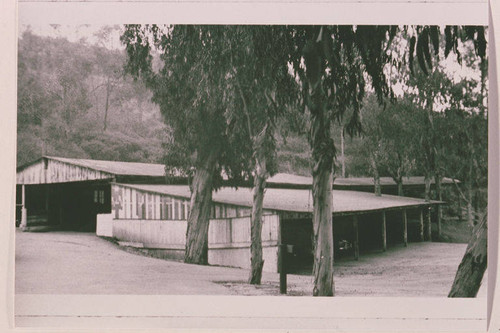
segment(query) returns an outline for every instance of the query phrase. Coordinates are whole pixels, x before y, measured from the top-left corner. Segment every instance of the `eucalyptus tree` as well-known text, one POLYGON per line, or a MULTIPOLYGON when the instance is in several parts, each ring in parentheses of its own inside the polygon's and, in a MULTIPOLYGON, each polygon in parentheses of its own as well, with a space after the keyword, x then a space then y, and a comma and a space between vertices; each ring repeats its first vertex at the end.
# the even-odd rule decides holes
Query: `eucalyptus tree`
POLYGON ((403 187, 404 177, 408 177, 416 169, 416 161, 415 157, 412 153, 412 147, 414 147, 416 142, 415 135, 419 129, 415 126, 415 117, 416 109, 414 105, 404 98, 399 98, 382 110, 378 120, 382 128, 383 137, 382 144, 385 149, 381 162, 388 175, 393 179, 397 186, 397 192, 399 196, 403 196, 404 192, 403 187))
MULTIPOLYGON (((448 164, 450 149, 445 142, 448 134, 452 136, 452 132, 447 132, 440 128, 438 123, 443 117, 443 106, 451 105, 455 109, 457 104, 469 104, 470 96, 481 96, 476 99, 476 112, 485 115, 484 104, 484 97, 485 67, 487 63, 486 54, 486 42, 484 36, 484 27, 446 27, 444 31, 445 38, 444 43, 444 52, 445 58, 452 51, 456 52, 458 63, 463 65, 464 60, 469 71, 474 69, 474 62, 479 63, 481 82, 481 93, 473 93, 477 84, 471 84, 470 80, 463 79, 459 82, 455 82, 445 71, 440 62, 440 52, 439 33, 435 27, 430 27, 428 31, 429 37, 432 41, 434 52, 433 56, 427 56, 420 60, 418 68, 409 67, 412 71, 407 84, 410 88, 409 95, 415 104, 424 111, 419 121, 421 126, 419 143, 416 147, 417 160, 423 169, 425 178, 425 200, 431 200, 431 194, 430 183, 433 178, 436 188, 436 200, 442 200, 442 180, 444 176, 452 166, 448 164), (465 88, 466 94, 461 93, 465 88), (466 52, 462 52, 465 47, 466 52), (440 105, 442 109, 437 109, 440 105)), ((423 46, 419 46, 412 36, 411 45, 418 51, 422 52, 423 46)), ((440 231, 440 224, 442 216, 442 209, 438 206, 438 235, 440 231)), ((426 28, 416 27, 416 34, 421 33, 426 28)), ((472 221, 471 215, 472 207, 468 205, 469 220, 472 221)), ((453 118, 447 118, 444 122, 453 122, 453 118)), ((468 145, 466 149, 473 151, 473 147, 468 145)))
POLYGON ((374 195, 381 196, 380 174, 384 165, 385 155, 389 154, 389 150, 387 146, 387 141, 384 137, 385 134, 381 120, 382 107, 377 103, 375 96, 370 95, 361 111, 362 136, 362 140, 360 143, 358 152, 365 160, 366 158, 369 171, 373 177, 374 187, 374 195))
POLYGON ((312 151, 313 163, 312 173, 313 177, 313 226, 314 264, 313 269, 314 279, 313 296, 334 296, 333 263, 332 186, 336 152, 331 133, 332 122, 341 121, 349 109, 350 115, 346 127, 346 132, 351 135, 360 132, 359 112, 366 89, 366 73, 371 79, 371 84, 380 102, 391 92, 384 75, 384 65, 390 60, 387 52, 393 36, 397 33, 397 27, 365 26, 308 26, 290 28, 291 53, 290 61, 301 82, 303 106, 310 114, 310 124, 309 139, 312 151))
POLYGON ((208 210, 203 214, 198 213, 196 193, 207 202, 202 207, 209 207, 212 191, 221 184, 209 180, 204 182, 200 178, 201 174, 219 178, 222 165, 227 176, 232 180, 241 179, 252 173, 254 183, 251 222, 251 270, 249 283, 260 284, 263 264, 261 235, 264 191, 266 179, 277 171, 276 158, 276 121, 292 101, 295 82, 289 71, 282 42, 285 35, 282 27, 214 26, 174 26, 162 31, 156 26, 146 27, 129 26, 122 39, 126 43, 129 54, 129 71, 144 78, 153 91, 153 100, 159 104, 167 122, 173 130, 166 165, 187 168, 193 166, 195 170, 192 186, 191 213, 188 219, 188 231, 185 261, 200 263, 199 259, 191 259, 191 249, 198 247, 198 242, 205 242, 208 229, 208 210), (146 58, 148 68, 135 72, 140 66, 132 61, 143 61, 146 53, 150 53, 146 40, 150 40, 161 53, 163 67, 156 75, 153 70, 152 58, 146 58), (211 160, 203 167, 202 160, 211 160), (210 151, 210 157, 202 156, 210 151), (212 163, 220 168, 209 167, 212 163))
POLYGON ((277 121, 296 100, 297 96, 296 82, 290 72, 287 62, 282 60, 288 56, 286 49, 286 32, 282 26, 228 26, 225 30, 225 39, 230 58, 227 79, 225 88, 227 100, 227 108, 226 117, 237 124, 238 131, 246 133, 247 139, 243 141, 249 148, 250 153, 248 167, 253 176, 253 197, 251 219, 251 269, 248 283, 260 285, 264 261, 262 253, 262 227, 263 201, 267 178, 277 172, 276 140, 277 130, 277 121))
MULTIPOLYGON (((314 269, 314 284, 313 295, 333 296, 334 292, 333 267, 332 198, 332 182, 334 161, 336 154, 331 133, 331 123, 342 119, 349 109, 351 113, 346 129, 349 134, 359 133, 360 129, 359 112, 366 89, 367 77, 379 101, 382 105, 386 96, 394 97, 386 76, 385 65, 400 67, 408 63, 413 73, 415 58, 425 75, 433 65, 431 59, 431 46, 436 53, 439 48, 439 28, 431 26, 411 27, 381 26, 312 26, 308 27, 293 27, 290 31, 290 39, 293 46, 290 59, 294 69, 302 84, 304 106, 310 113, 310 139, 313 161, 313 195, 314 269), (394 59, 390 49, 393 39, 400 31, 409 37, 409 49, 404 59, 394 59)), ((482 60, 485 56, 486 42, 484 36, 484 27, 445 27, 445 57, 453 50, 460 60, 458 45, 460 40, 474 40, 477 53, 482 60)))
MULTIPOLYGON (((447 56, 452 51, 456 54, 457 60, 461 65, 463 57, 458 44, 472 40, 474 56, 477 60, 481 74, 479 94, 475 92, 474 84, 463 79, 459 84, 453 83, 448 91, 448 101, 450 105, 444 116, 436 117, 436 113, 431 113, 434 95, 428 91, 426 95, 427 125, 428 129, 436 128, 439 122, 433 123, 434 118, 446 122, 447 133, 435 131, 431 138, 427 138, 427 144, 440 140, 440 143, 431 149, 427 148, 429 157, 439 156, 439 150, 444 147, 447 151, 443 157, 449 163, 445 166, 437 164, 438 168, 436 182, 440 180, 439 168, 442 167, 449 171, 460 165, 467 167, 458 167, 467 175, 468 181, 475 175, 483 175, 483 187, 487 171, 483 169, 487 164, 486 152, 487 138, 484 134, 487 128, 485 100, 486 88, 486 74, 487 62, 485 28, 481 26, 452 27, 448 26, 444 29, 445 45, 444 55, 447 56), (458 164, 450 164, 450 157, 456 154, 458 164)), ((474 297, 478 292, 487 264, 487 217, 485 211, 476 218, 478 222, 475 226, 467 248, 454 280, 449 297, 474 297)), ((432 68, 431 56, 427 54, 426 47, 418 45, 418 41, 412 40, 410 46, 411 55, 415 51, 420 54, 419 67, 426 76, 432 68)), ((435 54, 438 53, 439 45, 437 33, 427 33, 431 36, 424 38, 428 41, 432 40, 435 54)), ((471 56, 466 54, 465 60, 471 56)), ((439 93, 441 86, 436 88, 439 93)), ((424 28, 419 28, 421 34, 424 28)), ((467 201, 472 203, 472 197, 467 201)))
POLYGON ((361 111, 361 122, 362 128, 361 139, 355 147, 358 155, 358 164, 365 165, 366 172, 370 172, 374 179, 375 194, 380 196, 380 176, 390 176, 397 185, 397 194, 403 196, 403 180, 415 169, 415 158, 412 154, 416 135, 419 131, 415 123, 415 116, 416 110, 413 104, 404 98, 398 98, 385 106, 379 105, 373 95, 368 95, 361 111))
MULTIPOLYGON (((194 157, 195 174, 193 182, 192 207, 188 222, 186 262, 202 262, 202 250, 206 247, 209 207, 214 180, 224 165, 241 166, 241 159, 236 158, 237 154, 228 154, 228 147, 235 147, 234 131, 236 124, 224 116, 224 92, 217 87, 224 86, 236 71, 221 70, 220 65, 230 63, 232 52, 227 51, 227 40, 219 37, 224 27, 173 27, 166 34, 154 26, 143 28, 136 26, 128 26, 121 40, 126 44, 129 57, 128 68, 134 75, 143 77, 153 92, 153 100, 158 103, 173 129, 174 139, 183 145, 184 156, 194 157), (157 74, 152 69, 152 58, 150 51, 152 43, 160 50, 163 67, 157 74)), ((367 78, 381 105, 387 96, 393 96, 385 74, 385 66, 394 63, 389 49, 393 38, 400 30, 409 31, 408 27, 382 26, 291 26, 285 28, 283 64, 290 65, 301 87, 300 103, 310 116, 309 139, 312 151, 313 165, 313 207, 314 281, 313 296, 334 296, 333 267, 332 185, 336 152, 331 134, 332 121, 340 121, 348 115, 346 131, 350 136, 361 130, 359 113, 367 86, 367 78)), ((410 39, 409 62, 411 69, 415 57, 424 72, 432 65, 429 45, 436 45, 436 27, 418 27, 410 39)), ((467 33, 466 38, 474 39, 479 53, 484 57, 484 30, 475 27, 467 33)), ((454 46, 460 37, 455 30, 446 29, 446 53, 453 49, 458 54, 458 49, 454 46)), ((233 176, 241 175, 244 168, 236 168, 233 176)), ((252 129, 246 132, 256 139, 255 133, 262 133, 252 129)), ((275 102, 270 94, 269 103, 275 102)), ((241 103, 246 102, 247 98, 241 98, 241 103)))
POLYGON ((228 120, 226 116, 225 91, 221 87, 226 87, 228 76, 232 74, 225 69, 231 58, 224 35, 225 26, 176 26, 162 27, 154 25, 128 25, 120 39, 125 44, 128 57, 126 70, 135 77, 141 77, 153 94, 152 100, 159 106, 165 121, 171 129, 171 147, 176 149, 166 156, 167 169, 194 170, 191 188, 191 206, 187 224, 185 262, 190 263, 206 264, 208 260, 208 231, 212 200, 212 191, 222 185, 222 170, 229 179, 237 182, 245 178, 244 145, 237 146, 243 139, 235 128, 237 122, 228 120))

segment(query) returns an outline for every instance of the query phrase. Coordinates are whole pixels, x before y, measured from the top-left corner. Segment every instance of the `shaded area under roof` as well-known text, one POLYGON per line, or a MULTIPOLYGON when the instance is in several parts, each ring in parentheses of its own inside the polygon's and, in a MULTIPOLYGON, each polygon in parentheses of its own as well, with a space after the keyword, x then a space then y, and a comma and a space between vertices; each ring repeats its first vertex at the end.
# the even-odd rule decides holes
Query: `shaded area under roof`
MULTIPOLYGON (((437 201, 426 202, 425 200, 412 198, 388 195, 376 196, 371 193, 352 191, 333 190, 333 214, 375 211, 400 208, 407 208, 437 204, 442 203, 437 201)), ((265 209, 283 211, 309 213, 313 212, 313 203, 311 190, 305 189, 288 189, 268 188, 266 191, 263 205, 265 209)), ((224 187, 214 192, 212 201, 217 203, 248 207, 252 207, 252 189, 248 188, 238 188, 224 187)), ((155 185, 117 184, 145 191, 190 199, 190 191, 188 185, 155 185)))

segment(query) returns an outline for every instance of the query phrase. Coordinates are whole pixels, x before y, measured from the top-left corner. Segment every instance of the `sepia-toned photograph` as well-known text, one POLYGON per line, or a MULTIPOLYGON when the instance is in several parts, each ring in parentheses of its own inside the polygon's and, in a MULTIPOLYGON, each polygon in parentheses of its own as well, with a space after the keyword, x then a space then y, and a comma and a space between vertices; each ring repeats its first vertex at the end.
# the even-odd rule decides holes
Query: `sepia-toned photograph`
POLYGON ((18 131, 16 207, 16 294, 48 294, 284 295, 297 296, 485 297, 487 190, 487 29, 482 26, 328 26, 160 25, 70 26, 52 25, 32 27, 22 26, 18 43, 18 131))
POLYGON ((50 24, 24 20, 17 29, 17 133, 15 211, 14 315, 17 327, 86 327, 86 322, 102 329, 114 326, 105 321, 118 318, 125 328, 144 328, 138 320, 146 317, 154 328, 195 328, 206 321, 204 328, 289 328, 288 317, 306 318, 297 328, 370 330, 371 322, 396 330, 428 320, 431 328, 448 327, 458 312, 444 300, 455 298, 477 300, 461 322, 463 330, 486 326, 488 287, 488 65, 491 33, 486 25, 247 24, 113 24, 50 24), (137 308, 150 301, 139 297, 166 296, 179 302, 177 310, 106 312, 126 299, 137 300, 137 308), (269 318, 282 318, 268 325, 252 324, 253 316, 239 313, 261 299, 268 300, 269 318), (378 314, 373 298, 386 302, 392 299, 411 300, 406 311, 378 314), (193 297, 223 297, 229 322, 213 324, 208 318, 221 315, 206 299, 193 297), (356 299, 355 305, 333 307, 334 319, 322 301, 356 299), (443 315, 411 310, 413 304, 441 307, 443 315), (95 308, 86 312, 73 308, 80 298, 95 308), (91 304, 96 296, 111 296, 106 306, 91 304), (361 313, 375 311, 355 323, 357 303, 361 313), (198 314, 203 319, 186 324, 198 314), (283 299, 291 305, 280 309, 283 299), (379 324, 382 316, 390 321, 379 324))

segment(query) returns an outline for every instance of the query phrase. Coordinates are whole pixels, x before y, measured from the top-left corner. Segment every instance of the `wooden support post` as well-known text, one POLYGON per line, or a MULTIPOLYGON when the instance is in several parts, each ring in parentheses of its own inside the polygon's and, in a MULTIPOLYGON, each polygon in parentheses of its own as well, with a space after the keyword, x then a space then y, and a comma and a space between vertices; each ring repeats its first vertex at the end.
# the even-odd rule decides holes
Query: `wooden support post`
POLYGON ((405 248, 408 244, 407 233, 407 214, 406 209, 403 209, 402 213, 403 217, 403 240, 405 248))
POLYGON ((430 205, 427 209, 426 219, 427 229, 427 239, 428 241, 432 241, 432 236, 431 231, 432 233, 431 216, 431 210, 430 205))
POLYGON ((26 228, 27 226, 27 216, 26 201, 25 184, 21 185, 22 196, 22 200, 21 202, 22 206, 21 211, 21 220, 20 227, 22 228, 26 228))
POLYGON ((438 240, 440 239, 441 235, 441 228, 442 212, 442 208, 440 204, 437 207, 438 212, 437 221, 437 236, 438 240))
POLYGON ((49 201, 50 189, 50 185, 47 184, 45 189, 45 209, 48 215, 49 205, 49 201))
POLYGON ((354 236, 354 254, 355 260, 359 260, 359 232, 358 219, 356 215, 353 215, 353 223, 355 235, 354 236))
POLYGON ((423 209, 420 209, 420 219, 419 228, 420 240, 423 241, 424 241, 424 214, 423 209))
POLYGON ((280 294, 286 294, 287 292, 287 265, 286 261, 287 255, 287 246, 284 244, 280 244, 279 247, 279 261, 278 259, 279 264, 280 284, 280 294))
POLYGON ((387 241, 386 224, 386 215, 384 210, 382 213, 382 250, 384 253, 387 249, 387 241))

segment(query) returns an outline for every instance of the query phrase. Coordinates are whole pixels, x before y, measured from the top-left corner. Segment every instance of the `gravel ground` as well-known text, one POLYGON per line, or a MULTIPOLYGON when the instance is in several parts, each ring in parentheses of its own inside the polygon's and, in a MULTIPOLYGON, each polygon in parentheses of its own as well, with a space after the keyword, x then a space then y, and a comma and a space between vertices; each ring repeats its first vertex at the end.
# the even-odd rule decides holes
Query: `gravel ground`
MULTIPOLYGON (((142 256, 124 251, 117 245, 97 237, 92 233, 58 232, 36 233, 25 233, 16 231, 16 268, 15 291, 19 294, 94 294, 171 295, 279 295, 279 275, 275 273, 264 273, 262 286, 252 286, 247 284, 248 270, 224 267, 192 265, 142 256)), ((403 297, 409 296, 446 297, 453 281, 456 270, 465 251, 466 244, 434 243, 410 243, 407 248, 400 246, 390 248, 384 253, 362 254, 359 261, 342 261, 335 264, 335 287, 337 296, 380 296, 403 297)), ((305 275, 288 275, 288 296, 312 295, 312 277, 305 275)), ((482 285, 478 297, 486 297, 486 285, 482 285)))

